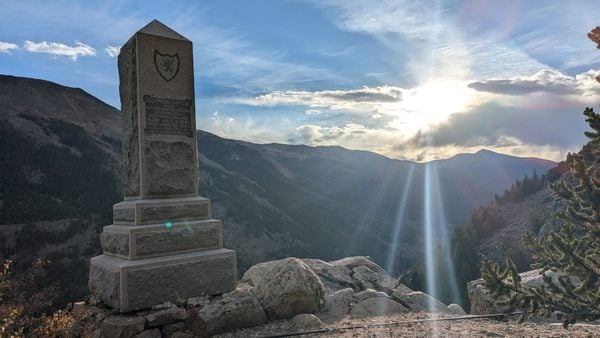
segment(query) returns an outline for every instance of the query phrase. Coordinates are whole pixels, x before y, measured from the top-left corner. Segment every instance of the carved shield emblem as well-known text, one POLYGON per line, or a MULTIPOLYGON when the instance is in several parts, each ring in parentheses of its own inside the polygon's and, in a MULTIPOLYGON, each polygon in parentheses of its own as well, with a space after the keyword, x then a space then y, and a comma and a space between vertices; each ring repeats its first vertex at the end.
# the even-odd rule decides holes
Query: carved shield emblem
POLYGON ((159 74, 164 80, 169 81, 173 79, 177 74, 179 70, 180 62, 178 52, 173 55, 160 53, 158 50, 155 50, 154 55, 154 63, 157 70, 159 74))

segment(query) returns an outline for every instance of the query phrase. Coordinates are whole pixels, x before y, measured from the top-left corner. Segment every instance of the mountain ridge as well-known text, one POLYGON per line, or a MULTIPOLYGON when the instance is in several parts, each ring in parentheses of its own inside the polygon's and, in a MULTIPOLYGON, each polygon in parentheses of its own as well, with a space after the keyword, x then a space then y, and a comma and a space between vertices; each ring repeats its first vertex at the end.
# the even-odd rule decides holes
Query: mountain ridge
MULTIPOLYGON (((380 264, 391 266, 390 274, 397 274, 408 269, 422 258, 422 219, 425 164, 391 159, 375 153, 338 147, 313 147, 301 145, 272 144, 264 145, 222 138, 209 132, 198 131, 201 195, 213 199, 213 217, 224 220, 224 245, 237 250, 240 272, 259 262, 291 256, 331 260, 348 256, 370 255, 380 264), (390 252, 395 231, 401 226, 395 252, 390 252), (407 205, 403 219, 398 214, 401 202, 407 205), (408 185, 408 199, 402 202, 402 192, 408 185)), ((84 269, 89 257, 99 253, 99 235, 102 227, 110 224, 112 205, 123 199, 120 187, 121 173, 120 115, 116 109, 81 91, 54 84, 53 91, 43 91, 49 82, 22 81, 15 77, 2 76, 0 80, 0 89, 10 87, 10 91, 0 91, 0 164, 0 236, 11 239, 3 242, 0 253, 4 258, 16 257, 26 261, 42 255, 55 258, 57 279, 70 277, 72 265, 84 269), (78 234, 85 234, 81 240, 70 240, 78 234)), ((537 169, 540 173, 552 167, 554 163, 502 156, 505 160, 499 166, 476 161, 468 169, 449 166, 447 161, 433 162, 437 167, 448 227, 468 221, 473 209, 492 200, 495 193, 501 193, 516 179, 537 169)), ((62 282, 71 287, 76 296, 86 292, 85 271, 79 271, 80 279, 62 282)))

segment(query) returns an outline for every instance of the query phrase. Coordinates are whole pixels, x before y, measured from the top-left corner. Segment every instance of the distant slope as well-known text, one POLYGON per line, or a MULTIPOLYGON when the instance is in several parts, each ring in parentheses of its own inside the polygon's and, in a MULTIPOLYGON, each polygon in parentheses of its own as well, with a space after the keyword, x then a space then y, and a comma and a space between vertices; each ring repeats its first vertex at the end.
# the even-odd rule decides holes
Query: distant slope
MULTIPOLYGON (((201 192, 212 198, 225 221, 226 240, 243 253, 241 258, 252 257, 262 260, 291 252, 329 259, 356 254, 369 254, 383 265, 389 248, 392 229, 396 222, 397 212, 410 167, 416 167, 409 193, 400 246, 396 256, 397 271, 404 270, 421 257, 421 241, 422 199, 424 164, 393 160, 373 153, 347 150, 339 147, 311 147, 274 144, 262 145, 223 139, 205 132, 198 132, 199 148, 201 155, 201 192), (235 243, 254 242, 247 252, 235 243)), ((517 178, 535 171, 544 172, 555 164, 550 161, 535 159, 523 159, 484 151, 473 154, 465 154, 433 163, 437 166, 449 225, 467 222, 474 208, 489 203, 495 194, 503 191, 517 178)))
MULTIPOLYGON (((421 232, 424 164, 393 160, 370 152, 349 150, 339 147, 315 147, 276 144, 260 145, 221 138, 199 130, 198 142, 201 173, 200 188, 202 194, 213 199, 214 216, 224 219, 225 243, 227 247, 237 250, 241 270, 260 261, 291 255, 332 259, 350 255, 371 255, 379 264, 384 264, 389 250, 392 229, 397 222, 397 213, 410 168, 414 166, 414 174, 408 197, 405 217, 402 221, 401 242, 395 255, 395 272, 406 270, 421 257, 421 232)), ((0 224, 4 224, 7 240, 0 251, 4 257, 26 252, 32 256, 39 254, 60 256, 66 245, 86 259, 99 250, 98 234, 111 218, 111 204, 120 201, 120 117, 118 111, 79 89, 68 88, 45 81, 0 75, 0 153, 2 157, 0 172, 0 224), (27 226, 37 228, 35 237, 16 230, 27 226)), ((555 164, 549 161, 519 158, 483 151, 474 154, 465 154, 432 163, 437 167, 448 225, 467 222, 474 208, 488 203, 515 180, 533 172, 543 173, 555 164)))

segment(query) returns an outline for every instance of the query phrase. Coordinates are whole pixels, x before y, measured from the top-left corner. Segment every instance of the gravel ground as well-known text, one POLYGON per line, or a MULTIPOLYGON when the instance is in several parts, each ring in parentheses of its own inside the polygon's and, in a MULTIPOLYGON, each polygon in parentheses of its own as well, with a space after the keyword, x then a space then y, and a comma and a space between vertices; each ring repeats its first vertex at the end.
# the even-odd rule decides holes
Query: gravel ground
MULTIPOLYGON (((336 322, 324 323, 324 329, 328 329, 328 332, 304 335, 300 337, 600 337, 600 325, 580 324, 565 329, 559 324, 544 324, 526 323, 520 324, 515 321, 499 321, 488 319, 469 319, 446 321, 397 323, 402 322, 419 320, 431 318, 427 313, 410 313, 401 315, 360 319, 349 318, 336 322)), ((280 335, 293 333, 291 321, 276 321, 258 327, 236 331, 217 336, 223 338, 252 337, 262 337, 280 335)))

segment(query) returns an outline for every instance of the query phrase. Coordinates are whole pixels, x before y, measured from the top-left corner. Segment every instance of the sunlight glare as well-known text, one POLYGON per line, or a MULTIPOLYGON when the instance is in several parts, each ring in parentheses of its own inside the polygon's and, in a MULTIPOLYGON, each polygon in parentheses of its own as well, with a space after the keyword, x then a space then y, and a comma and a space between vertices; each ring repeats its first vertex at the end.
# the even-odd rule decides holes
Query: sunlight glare
POLYGON ((465 112, 472 103, 474 94, 472 89, 468 88, 466 82, 458 81, 443 81, 438 83, 427 83, 410 90, 403 92, 403 96, 401 101, 394 104, 394 106, 386 107, 389 112, 397 117, 387 125, 388 127, 396 129, 403 132, 412 134, 443 122, 447 120, 450 116, 456 113, 465 112))

